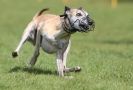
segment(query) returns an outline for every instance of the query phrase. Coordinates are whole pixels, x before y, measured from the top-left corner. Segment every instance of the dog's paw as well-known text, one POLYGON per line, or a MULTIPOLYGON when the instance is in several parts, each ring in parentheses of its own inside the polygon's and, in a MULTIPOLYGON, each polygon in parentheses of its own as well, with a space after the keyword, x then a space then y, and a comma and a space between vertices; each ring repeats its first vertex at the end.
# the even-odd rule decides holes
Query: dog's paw
POLYGON ((28 62, 26 65, 27 68, 32 69, 33 67, 33 65, 32 65, 28 62))
POLYGON ((77 66, 75 68, 75 72, 80 72, 81 71, 81 67, 77 66))
POLYGON ((13 53, 12 51, 12 57, 14 58, 18 56, 18 53, 14 51, 13 53))
POLYGON ((81 71, 81 67, 77 66, 75 67, 69 68, 65 68, 64 71, 65 73, 72 72, 80 72, 81 71))

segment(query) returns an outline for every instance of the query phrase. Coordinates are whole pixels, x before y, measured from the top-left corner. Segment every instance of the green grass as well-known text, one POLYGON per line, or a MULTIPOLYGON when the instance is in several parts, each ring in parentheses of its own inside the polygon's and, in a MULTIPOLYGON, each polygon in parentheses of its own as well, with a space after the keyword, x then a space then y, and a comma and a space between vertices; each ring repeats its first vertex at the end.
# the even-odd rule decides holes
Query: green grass
POLYGON ((109 3, 97 3, 92 1, 82 0, 75 0, 70 2, 72 3, 67 3, 68 6, 75 7, 83 6, 86 10, 90 12, 91 15, 94 19, 96 23, 96 28, 94 32, 84 33, 77 33, 72 36, 72 46, 69 54, 67 66, 72 67, 78 65, 82 68, 82 71, 78 73, 69 73, 65 76, 73 76, 73 79, 65 78, 61 78, 57 76, 56 71, 56 65, 55 56, 46 54, 42 51, 34 68, 30 70, 26 68, 26 64, 33 52, 33 46, 28 43, 24 46, 18 58, 14 59, 11 57, 11 53, 16 47, 20 39, 22 33, 27 24, 31 19, 37 11, 45 7, 49 7, 52 13, 59 14, 63 13, 65 3, 64 5, 61 0, 46 0, 39 2, 36 0, 1 0, 0 3, 0 63, 0 90, 133 90, 133 30, 133 7, 132 3, 120 3, 116 9, 112 9, 109 3))

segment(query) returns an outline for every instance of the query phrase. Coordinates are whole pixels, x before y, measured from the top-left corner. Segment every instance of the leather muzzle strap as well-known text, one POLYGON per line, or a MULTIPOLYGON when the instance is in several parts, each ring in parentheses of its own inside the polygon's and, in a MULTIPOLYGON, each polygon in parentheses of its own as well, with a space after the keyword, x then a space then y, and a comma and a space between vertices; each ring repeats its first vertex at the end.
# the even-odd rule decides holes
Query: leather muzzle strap
POLYGON ((62 19, 62 26, 64 30, 65 31, 70 34, 71 34, 77 31, 77 29, 74 29, 71 23, 69 18, 68 18, 66 14, 61 15, 60 16, 62 19))

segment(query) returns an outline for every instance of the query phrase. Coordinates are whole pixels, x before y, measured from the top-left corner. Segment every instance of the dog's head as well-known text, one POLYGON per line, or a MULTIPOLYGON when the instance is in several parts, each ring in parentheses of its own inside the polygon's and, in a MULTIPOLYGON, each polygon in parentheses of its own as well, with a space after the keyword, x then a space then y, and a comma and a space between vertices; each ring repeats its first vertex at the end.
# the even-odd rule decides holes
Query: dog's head
POLYGON ((90 31, 94 29, 95 25, 94 21, 92 20, 87 12, 88 11, 86 11, 82 8, 81 7, 77 9, 72 9, 66 6, 65 5, 65 9, 64 13, 68 19, 70 24, 73 29, 76 29, 76 31, 83 32, 85 32, 90 31))

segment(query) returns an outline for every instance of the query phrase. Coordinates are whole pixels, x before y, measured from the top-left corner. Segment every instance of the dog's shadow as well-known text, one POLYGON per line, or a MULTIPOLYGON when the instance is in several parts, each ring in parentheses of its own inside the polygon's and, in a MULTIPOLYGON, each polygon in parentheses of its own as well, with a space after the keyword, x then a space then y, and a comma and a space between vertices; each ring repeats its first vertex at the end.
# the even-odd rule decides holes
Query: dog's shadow
POLYGON ((56 75, 58 73, 56 71, 52 71, 47 69, 46 71, 46 69, 34 68, 22 67, 16 66, 12 68, 9 70, 9 73, 16 72, 26 72, 34 74, 41 74, 52 75, 56 75))

